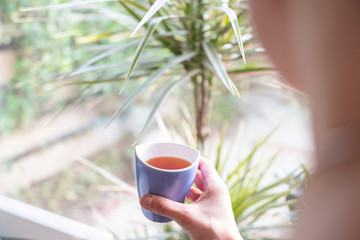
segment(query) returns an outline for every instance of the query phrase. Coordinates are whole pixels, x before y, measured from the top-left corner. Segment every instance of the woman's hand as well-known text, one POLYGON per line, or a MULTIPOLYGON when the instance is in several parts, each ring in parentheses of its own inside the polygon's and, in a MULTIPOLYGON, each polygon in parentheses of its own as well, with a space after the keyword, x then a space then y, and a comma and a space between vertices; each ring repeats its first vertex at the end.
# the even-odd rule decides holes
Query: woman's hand
POLYGON ((192 187, 187 197, 194 203, 190 204, 183 204, 158 196, 147 194, 140 199, 140 203, 142 207, 160 215, 173 219, 185 230, 192 240, 213 240, 217 239, 226 240, 235 239, 237 240, 242 239, 237 228, 232 210, 230 198, 227 187, 218 174, 215 169, 207 160, 202 158, 199 164, 199 169, 196 175, 195 182, 197 188, 192 187))

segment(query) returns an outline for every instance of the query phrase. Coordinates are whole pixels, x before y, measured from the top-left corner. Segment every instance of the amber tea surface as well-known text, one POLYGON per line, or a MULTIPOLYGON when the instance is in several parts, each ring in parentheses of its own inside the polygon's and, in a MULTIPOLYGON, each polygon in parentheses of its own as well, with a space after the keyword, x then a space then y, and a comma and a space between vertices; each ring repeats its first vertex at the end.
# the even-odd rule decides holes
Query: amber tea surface
POLYGON ((186 168, 190 166, 191 164, 190 162, 184 159, 180 158, 164 156, 165 157, 158 157, 152 158, 145 162, 152 166, 163 169, 168 170, 174 170, 186 168))

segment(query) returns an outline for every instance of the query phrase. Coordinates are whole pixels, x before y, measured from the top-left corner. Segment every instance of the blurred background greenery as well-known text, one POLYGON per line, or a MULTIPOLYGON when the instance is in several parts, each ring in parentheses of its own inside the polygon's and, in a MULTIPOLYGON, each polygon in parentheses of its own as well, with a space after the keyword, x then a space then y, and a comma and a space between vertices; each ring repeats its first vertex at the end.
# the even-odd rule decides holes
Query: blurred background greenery
POLYGON ((105 1, 16 0, 12 1, 0 0, 0 59, 3 78, 0 82, 0 145, 9 152, 0 159, 1 178, 10 182, 0 185, 1 192, 30 203, 89 224, 106 226, 120 238, 136 236, 155 236, 159 239, 181 239, 187 236, 174 225, 155 226, 137 219, 125 219, 131 232, 121 235, 110 226, 119 224, 120 216, 114 217, 109 213, 127 204, 137 205, 137 200, 132 191, 124 190, 124 186, 134 187, 131 145, 135 142, 158 141, 175 141, 192 145, 201 149, 204 155, 213 160, 219 172, 228 185, 233 201, 233 207, 239 228, 246 239, 287 239, 294 219, 297 199, 303 188, 303 182, 308 172, 301 162, 307 159, 311 146, 301 144, 308 141, 309 136, 291 134, 299 120, 307 127, 307 97, 283 84, 264 53, 254 34, 246 3, 242 1, 169 1, 147 21, 131 39, 130 35, 154 2, 159 3, 163 1, 105 1), (281 216, 280 223, 267 220, 281 216), (24 166, 35 168, 29 175, 24 166), (294 117, 284 121, 284 115, 294 117), (279 229, 287 230, 276 235, 279 229), (180 85, 183 78, 190 78, 180 85), (88 160, 76 160, 85 156, 88 160), (171 97, 164 99, 172 90, 171 97), (17 180, 10 186, 11 179, 17 180), (49 168, 47 163, 57 167, 49 168), (163 16, 173 16, 169 20, 163 16))

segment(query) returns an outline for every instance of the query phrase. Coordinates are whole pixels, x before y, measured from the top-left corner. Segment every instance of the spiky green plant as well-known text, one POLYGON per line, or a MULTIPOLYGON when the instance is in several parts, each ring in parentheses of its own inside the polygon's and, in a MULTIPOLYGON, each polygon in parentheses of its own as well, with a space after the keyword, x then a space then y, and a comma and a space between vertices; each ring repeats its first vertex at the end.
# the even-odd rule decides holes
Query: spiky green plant
MULTIPOLYGON (((276 130, 273 130, 253 147, 245 158, 236 159, 235 165, 230 166, 228 160, 240 143, 240 132, 231 139, 232 145, 226 148, 223 146, 225 134, 219 139, 217 146, 217 152, 215 156, 214 163, 216 169, 228 187, 232 202, 233 211, 238 228, 245 240, 257 239, 257 240, 270 238, 261 237, 264 231, 275 229, 291 229, 292 225, 291 216, 292 212, 289 206, 299 202, 298 198, 288 199, 294 189, 301 188, 309 176, 307 169, 300 165, 297 169, 285 176, 276 178, 270 181, 265 179, 278 156, 279 152, 274 153, 272 156, 260 160, 257 156, 262 150, 263 146, 276 130), (288 223, 280 225, 276 225, 272 224, 264 225, 261 221, 266 213, 270 210, 276 210, 284 206, 285 208, 282 213, 288 214, 288 223), (259 236, 255 238, 251 236, 252 231, 257 231, 259 236)), ((136 194, 136 189, 129 186, 105 170, 84 159, 80 161, 113 183, 125 190, 136 194)), ((173 240, 177 239, 190 240, 184 231, 174 228, 173 224, 170 223, 164 226, 164 231, 155 236, 147 236, 150 238, 173 240)))
MULTIPOLYGON (((123 88, 133 72, 148 42, 152 38, 152 42, 167 50, 171 56, 167 63, 159 69, 159 74, 152 74, 139 88, 146 87, 169 69, 181 65, 173 74, 180 77, 184 71, 184 78, 191 79, 194 95, 196 135, 198 143, 203 144, 209 133, 208 126, 208 121, 211 105, 211 93, 216 79, 220 80, 233 95, 240 97, 239 93, 235 85, 229 76, 223 60, 242 56, 245 64, 245 53, 240 31, 239 20, 244 20, 245 10, 238 7, 234 9, 230 7, 228 1, 220 2, 207 1, 203 0, 187 1, 156 0, 155 2, 149 1, 151 5, 143 16, 136 13, 139 7, 125 1, 119 1, 120 5, 139 22, 131 36, 137 33, 143 27, 145 31, 141 41, 136 51, 129 70, 124 80, 123 88)), ((144 127, 146 127, 163 98, 159 98, 144 127)), ((118 111, 115 116, 119 114, 127 104, 125 104, 118 111)), ((130 98, 137 95, 140 91, 135 91, 130 98)), ((239 64, 239 68, 246 69, 243 64, 239 64)), ((163 95, 172 89, 168 87, 163 95)))
MULTIPOLYGON (((123 29, 119 32, 107 32, 103 30, 97 34, 93 34, 87 37, 101 41, 117 36, 127 41, 117 43, 111 48, 95 56, 70 73, 67 77, 73 77, 79 74, 100 69, 108 68, 110 66, 96 65, 103 59, 126 49, 137 46, 130 62, 117 63, 115 67, 123 69, 113 79, 94 79, 90 81, 77 81, 71 80, 64 84, 83 84, 92 85, 117 81, 122 83, 118 90, 121 94, 131 80, 144 79, 132 92, 117 110, 112 119, 118 117, 136 98, 157 81, 164 79, 168 80, 169 84, 157 99, 142 131, 147 127, 157 110, 168 94, 185 81, 191 82, 192 85, 197 146, 202 147, 210 132, 208 122, 211 109, 212 93, 215 89, 219 89, 219 83, 222 83, 229 92, 236 97, 241 96, 230 75, 249 72, 259 72, 270 68, 263 67, 254 61, 250 64, 246 64, 245 55, 250 57, 256 53, 250 43, 254 43, 248 21, 246 4, 232 1, 188 0, 182 1, 168 0, 144 1, 122 0, 107 6, 105 13, 115 15, 122 19, 120 23, 123 29), (246 41, 242 39, 241 32, 247 34, 246 41)), ((75 1, 67 3, 27 9, 24 11, 30 11, 48 9, 71 9, 78 10, 89 4, 109 2, 105 0, 97 0, 93 1, 75 1)))
MULTIPOLYGON (((275 153, 266 159, 256 159, 256 155, 276 130, 276 128, 256 144, 246 157, 242 159, 229 171, 224 171, 225 167, 229 167, 227 161, 233 150, 233 146, 240 143, 235 139, 232 147, 230 147, 225 155, 222 153, 223 149, 223 137, 219 142, 215 165, 217 170, 228 186, 232 202, 232 206, 235 218, 240 231, 245 239, 249 239, 247 232, 256 229, 265 230, 275 228, 273 225, 257 227, 254 225, 265 213, 271 209, 276 209, 282 207, 286 207, 299 202, 298 198, 289 199, 287 198, 295 189, 300 188, 308 177, 308 172, 306 168, 301 165, 294 171, 283 177, 270 181, 264 181, 264 177, 269 174, 269 170, 273 165, 277 158, 280 152, 275 153)), ((286 226, 277 226, 283 228, 291 228, 291 223, 286 226)))
MULTIPOLYGON (((117 117, 139 96, 157 82, 168 84, 158 97, 146 121, 143 132, 168 94, 185 81, 192 85, 195 117, 196 139, 194 146, 201 147, 209 135, 208 123, 214 90, 226 89, 236 97, 241 96, 234 81, 236 74, 269 70, 266 66, 250 60, 256 53, 250 27, 248 21, 246 4, 233 1, 187 0, 182 1, 168 0, 144 1, 126 0, 106 4, 106 11, 100 11, 101 7, 97 8, 85 8, 89 4, 109 2, 105 0, 84 0, 38 8, 27 9, 27 11, 46 9, 71 9, 75 11, 84 8, 89 11, 99 11, 123 19, 118 25, 122 26, 121 31, 117 32, 104 30, 81 38, 81 41, 98 42, 104 45, 97 49, 105 49, 76 68, 62 79, 61 85, 76 85, 92 87, 107 83, 115 83, 120 93, 129 87, 129 82, 136 82, 132 86, 136 86, 114 114, 113 119, 117 117), (131 61, 124 61, 110 64, 102 62, 107 58, 127 49, 134 52, 131 61), (92 73, 103 69, 107 71, 116 70, 116 74, 107 78, 100 75, 90 80, 86 80, 75 77, 83 74, 92 73), (247 36, 246 40, 242 39, 241 33, 247 36), (245 64, 245 54, 247 61, 251 63, 245 64)), ((234 213, 241 232, 251 228, 254 222, 269 209, 293 203, 285 199, 291 190, 301 184, 303 180, 292 181, 301 173, 297 172, 266 185, 262 185, 261 181, 276 157, 275 155, 261 167, 252 161, 254 156, 268 138, 264 138, 251 152, 245 159, 241 159, 233 171, 224 171, 227 157, 222 155, 223 148, 220 142, 215 166, 228 185, 231 196, 234 213), (279 190, 278 186, 289 186, 284 190, 279 190)), ((95 166, 91 166, 97 171, 116 184, 123 185, 110 174, 95 166)), ((185 237, 181 234, 170 230, 170 234, 185 237)))

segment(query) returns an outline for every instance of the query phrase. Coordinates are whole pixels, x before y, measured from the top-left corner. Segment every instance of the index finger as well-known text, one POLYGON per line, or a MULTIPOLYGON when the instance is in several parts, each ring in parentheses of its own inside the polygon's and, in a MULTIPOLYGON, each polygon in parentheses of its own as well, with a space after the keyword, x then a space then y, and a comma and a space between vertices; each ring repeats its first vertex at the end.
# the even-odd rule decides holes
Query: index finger
POLYGON ((201 156, 198 168, 200 171, 204 180, 208 179, 213 177, 215 173, 218 174, 212 165, 210 165, 209 160, 201 156))
POLYGON ((205 192, 211 189, 209 188, 216 190, 216 191, 221 190, 228 191, 226 185, 218 173, 215 168, 210 162, 210 161, 205 158, 201 157, 199 164, 199 169, 201 173, 204 180, 203 189, 204 193, 205 192))

